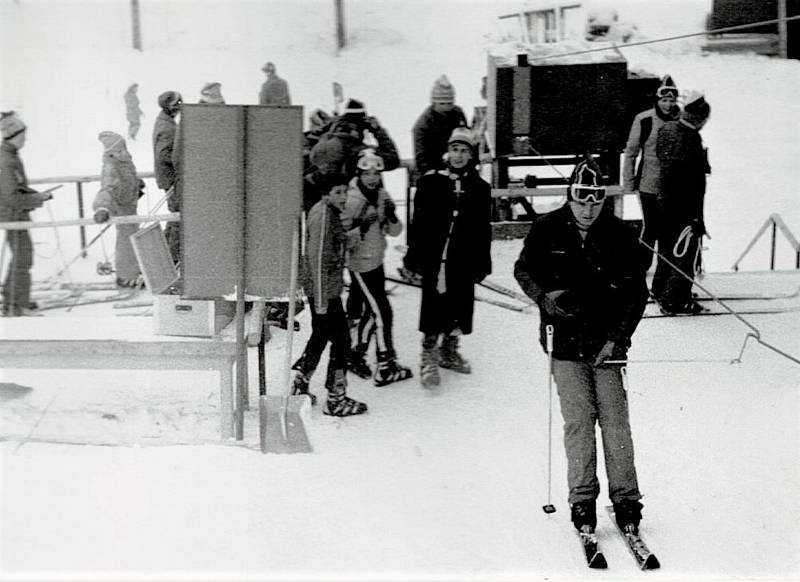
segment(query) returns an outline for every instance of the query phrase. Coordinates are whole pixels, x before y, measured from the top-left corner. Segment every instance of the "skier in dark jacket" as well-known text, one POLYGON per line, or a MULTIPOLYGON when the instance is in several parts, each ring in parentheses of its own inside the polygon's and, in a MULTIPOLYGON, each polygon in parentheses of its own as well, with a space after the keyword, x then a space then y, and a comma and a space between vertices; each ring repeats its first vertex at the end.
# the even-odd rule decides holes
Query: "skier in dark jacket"
MULTIPOLYGON (((710 171, 707 154, 700 133, 710 114, 710 107, 701 94, 689 95, 680 120, 667 123, 661 129, 657 138, 656 149, 661 170, 661 195, 659 199, 659 211, 663 218, 658 243, 660 252, 684 273, 692 277, 699 262, 700 240, 706 233, 703 210, 706 185, 706 176, 710 171)), ((692 281, 683 276, 663 260, 659 259, 651 288, 658 291, 655 297, 664 313, 696 314, 705 310, 692 296, 692 281)))
POLYGON ((569 500, 574 525, 581 532, 592 534, 596 526, 595 504, 600 488, 596 472, 595 424, 600 424, 610 496, 619 525, 637 530, 641 516, 640 496, 635 468, 626 394, 622 380, 620 361, 625 359, 632 335, 643 314, 647 299, 645 272, 640 260, 636 260, 637 236, 609 211, 603 209, 605 194, 599 169, 593 161, 585 160, 577 165, 572 177, 567 204, 550 213, 539 216, 532 225, 514 269, 514 274, 524 292, 539 305, 541 342, 546 351, 546 328, 553 325, 552 373, 558 389, 564 423, 564 439, 568 463, 569 500))
MULTIPOLYGON (((630 191, 638 191, 643 220, 642 240, 652 247, 656 244, 661 225, 661 213, 658 202, 658 197, 661 191, 661 170, 656 151, 656 139, 661 128, 666 122, 680 119, 680 109, 677 104, 678 90, 671 76, 665 75, 656 93, 656 102, 653 107, 636 115, 633 121, 624 153, 622 177, 623 187, 630 191)), ((648 268, 652 262, 653 253, 642 246, 641 250, 644 262, 648 268)), ((653 295, 660 291, 654 285, 653 295)))
POLYGON ((445 169, 430 171, 419 179, 415 196, 412 222, 409 232, 409 246, 403 262, 406 272, 421 275, 422 289, 419 329, 423 334, 420 378, 423 386, 437 385, 440 381, 439 366, 462 373, 471 373, 469 364, 458 351, 459 336, 471 334, 473 325, 474 285, 491 273, 491 188, 478 174, 474 165, 474 138, 467 128, 458 128, 450 135, 445 169))
POLYGON ((323 414, 342 417, 361 414, 367 411, 367 405, 346 396, 346 360, 349 349, 349 336, 348 323, 341 297, 344 286, 343 275, 348 238, 340 218, 346 202, 348 189, 348 177, 342 174, 332 173, 326 176, 323 198, 310 209, 306 225, 306 253, 301 262, 301 281, 307 295, 312 317, 312 332, 303 353, 293 366, 297 373, 293 382, 293 393, 310 395, 313 404, 316 398, 309 393, 309 384, 327 344, 331 343, 325 387, 329 391, 323 414))
MULTIPOLYGON (((161 109, 156 119, 153 134, 154 166, 155 177, 158 187, 166 192, 168 209, 172 212, 180 212, 180 192, 176 184, 177 174, 173 159, 177 130, 177 125, 175 118, 180 111, 182 100, 180 93, 173 91, 167 91, 158 96, 158 103, 161 109)), ((165 237, 173 260, 176 264, 180 262, 180 226, 178 222, 169 222, 165 232, 165 237)))
POLYGON ((455 104, 455 90, 445 75, 441 75, 435 82, 431 92, 431 104, 418 118, 412 130, 416 171, 416 176, 419 177, 431 170, 443 168, 443 156, 447 150, 448 140, 454 129, 467 126, 467 121, 463 110, 455 104))
MULTIPOLYGON (((0 222, 26 222, 31 220, 30 212, 42 206, 44 202, 52 198, 52 194, 39 192, 29 187, 19 151, 26 143, 26 126, 14 112, 3 112, 0 116, 0 134, 2 141, 0 148, 0 222)), ((28 230, 8 230, 4 233, 11 254, 2 290, 2 315, 9 317, 36 315, 32 310, 35 306, 30 297, 32 280, 30 271, 33 265, 33 243, 28 230)))

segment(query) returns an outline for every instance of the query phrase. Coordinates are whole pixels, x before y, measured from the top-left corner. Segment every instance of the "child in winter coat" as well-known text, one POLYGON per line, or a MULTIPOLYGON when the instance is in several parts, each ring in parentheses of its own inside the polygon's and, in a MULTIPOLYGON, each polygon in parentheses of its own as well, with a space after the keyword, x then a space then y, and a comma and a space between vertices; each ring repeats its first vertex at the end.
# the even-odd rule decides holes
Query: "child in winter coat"
POLYGON ((352 332, 351 347, 348 357, 348 369, 360 377, 369 378, 372 374, 365 357, 371 338, 375 334, 377 363, 373 378, 374 384, 380 386, 410 378, 412 374, 410 369, 397 363, 392 336, 393 312, 385 290, 384 254, 387 245, 386 236, 399 236, 403 227, 396 214, 395 205, 388 193, 382 186, 381 173, 384 168, 383 159, 370 149, 362 151, 357 164, 356 177, 352 179, 342 218, 343 225, 354 242, 349 248, 347 259, 351 283, 347 306, 347 313, 352 332))
MULTIPOLYGON (((142 194, 143 183, 137 176, 136 168, 126 147, 126 143, 122 136, 112 131, 104 131, 97 136, 104 148, 100 190, 93 201, 94 221, 100 223, 105 222, 112 216, 131 216, 137 214, 138 201, 142 194)), ((138 231, 138 224, 116 224, 115 266, 117 286, 121 288, 139 286, 141 272, 129 238, 138 231)))
POLYGON ((310 395, 313 404, 317 399, 309 393, 309 383, 327 343, 331 344, 325 386, 328 391, 328 397, 323 412, 328 415, 341 417, 361 414, 367 411, 367 405, 346 396, 346 359, 349 348, 349 336, 347 320, 341 298, 344 285, 343 273, 347 241, 347 237, 340 216, 346 202, 348 181, 346 176, 334 173, 326 176, 325 193, 320 201, 311 208, 306 223, 306 253, 302 261, 302 281, 312 314, 312 332, 303 353, 293 367, 297 371, 293 386, 293 393, 310 395))

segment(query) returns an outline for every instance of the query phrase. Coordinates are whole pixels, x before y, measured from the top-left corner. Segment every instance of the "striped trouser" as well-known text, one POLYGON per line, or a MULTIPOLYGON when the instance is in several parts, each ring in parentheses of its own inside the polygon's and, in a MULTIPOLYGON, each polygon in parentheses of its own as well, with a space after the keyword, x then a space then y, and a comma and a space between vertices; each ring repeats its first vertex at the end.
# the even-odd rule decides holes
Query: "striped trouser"
POLYGON ((362 273, 350 271, 351 286, 347 304, 348 316, 351 322, 356 321, 351 339, 354 346, 367 346, 374 335, 376 340, 376 348, 378 352, 384 352, 394 355, 394 350, 392 336, 393 312, 385 290, 385 277, 384 268, 382 264, 378 268, 362 273))

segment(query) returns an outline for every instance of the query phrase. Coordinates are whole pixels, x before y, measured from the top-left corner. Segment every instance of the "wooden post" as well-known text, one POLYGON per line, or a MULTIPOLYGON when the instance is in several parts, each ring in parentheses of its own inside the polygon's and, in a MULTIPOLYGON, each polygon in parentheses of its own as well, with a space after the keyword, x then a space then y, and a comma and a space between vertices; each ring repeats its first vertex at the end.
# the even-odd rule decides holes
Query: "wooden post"
POLYGON ((140 11, 139 0, 131 0, 131 10, 132 32, 133 49, 141 51, 142 50, 140 17, 140 11))
POLYGON ((346 43, 346 39, 344 19, 344 0, 334 0, 335 4, 335 18, 336 24, 337 46, 337 52, 345 47, 346 43))
POLYGON ((787 9, 786 0, 778 0, 778 39, 779 43, 778 52, 778 56, 783 59, 788 59, 788 30, 786 18, 787 18, 787 9))

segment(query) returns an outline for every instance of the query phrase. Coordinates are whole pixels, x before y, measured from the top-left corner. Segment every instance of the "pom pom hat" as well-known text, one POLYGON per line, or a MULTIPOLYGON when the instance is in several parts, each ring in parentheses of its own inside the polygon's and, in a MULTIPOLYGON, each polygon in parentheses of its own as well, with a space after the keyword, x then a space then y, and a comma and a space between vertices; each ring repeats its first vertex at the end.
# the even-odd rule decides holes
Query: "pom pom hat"
POLYGON ((454 103, 455 99, 455 90, 447 77, 443 74, 435 81, 431 93, 431 103, 454 103))
POLYGON ((11 111, 12 112, 3 112, 0 121, 0 134, 4 140, 11 139, 25 131, 26 127, 22 120, 17 116, 15 112, 11 111))

